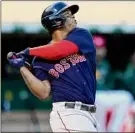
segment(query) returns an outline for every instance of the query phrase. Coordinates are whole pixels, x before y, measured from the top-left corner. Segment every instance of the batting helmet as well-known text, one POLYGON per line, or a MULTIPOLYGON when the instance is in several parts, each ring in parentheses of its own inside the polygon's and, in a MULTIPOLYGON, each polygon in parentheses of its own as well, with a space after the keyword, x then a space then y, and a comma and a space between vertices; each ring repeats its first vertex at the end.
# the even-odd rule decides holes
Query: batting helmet
POLYGON ((67 9, 69 9, 70 10, 72 14, 74 14, 79 10, 79 6, 77 5, 72 5, 70 6, 63 2, 57 2, 52 5, 46 8, 43 12, 41 18, 41 22, 44 28, 48 30, 50 34, 51 33, 55 30, 59 28, 63 27, 66 20, 66 19, 61 13, 67 9))

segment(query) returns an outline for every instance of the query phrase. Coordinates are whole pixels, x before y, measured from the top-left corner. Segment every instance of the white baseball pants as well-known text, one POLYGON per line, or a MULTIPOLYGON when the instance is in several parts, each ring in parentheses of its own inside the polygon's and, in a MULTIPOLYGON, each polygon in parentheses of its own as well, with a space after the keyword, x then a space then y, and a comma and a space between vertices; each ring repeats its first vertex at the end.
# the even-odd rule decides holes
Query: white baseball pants
POLYGON ((91 113, 87 111, 83 111, 77 108, 73 109, 68 109, 70 108, 66 109, 65 106, 65 102, 60 102, 56 103, 53 103, 53 108, 51 113, 50 114, 50 124, 53 132, 70 132, 68 133, 73 132, 98 132, 96 119, 95 118, 95 113, 91 113))

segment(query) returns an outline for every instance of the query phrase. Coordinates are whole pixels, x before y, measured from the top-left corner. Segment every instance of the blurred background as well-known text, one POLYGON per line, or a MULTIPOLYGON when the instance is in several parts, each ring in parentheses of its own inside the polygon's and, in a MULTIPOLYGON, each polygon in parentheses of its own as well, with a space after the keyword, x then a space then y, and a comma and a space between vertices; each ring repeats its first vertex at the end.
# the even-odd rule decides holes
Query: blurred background
MULTIPOLYGON (((135 1, 112 1, 108 2, 104 1, 65 1, 70 4, 78 4, 80 8, 79 12, 75 15, 78 22, 78 26, 85 28, 92 34, 97 54, 97 69, 96 73, 97 83, 97 93, 96 99, 97 111, 96 115, 100 126, 98 131, 109 132, 135 132, 135 61, 135 16, 134 18, 135 10, 135 1)), ((2 1, 1 4, 2 10, 1 43, 2 51, 1 49, 2 57, 1 63, 2 81, 1 97, 2 123, 2 132, 47 132, 51 131, 49 123, 49 115, 52 106, 51 96, 45 101, 40 101, 30 93, 24 82, 18 72, 8 64, 6 56, 9 51, 19 52, 27 47, 32 47, 48 43, 51 38, 48 34, 47 30, 43 29, 40 22, 42 13, 45 8, 55 1, 2 1)))

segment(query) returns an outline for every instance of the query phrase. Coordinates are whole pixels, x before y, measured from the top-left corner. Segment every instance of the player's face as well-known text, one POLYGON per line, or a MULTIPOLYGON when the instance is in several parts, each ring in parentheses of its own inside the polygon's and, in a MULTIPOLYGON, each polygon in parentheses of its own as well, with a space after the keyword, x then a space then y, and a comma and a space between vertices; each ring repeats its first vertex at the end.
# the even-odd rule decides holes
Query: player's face
POLYGON ((73 16, 70 10, 67 10, 63 12, 62 15, 64 15, 66 18, 65 26, 67 27, 72 26, 76 26, 77 23, 75 19, 75 18, 74 14, 73 16))

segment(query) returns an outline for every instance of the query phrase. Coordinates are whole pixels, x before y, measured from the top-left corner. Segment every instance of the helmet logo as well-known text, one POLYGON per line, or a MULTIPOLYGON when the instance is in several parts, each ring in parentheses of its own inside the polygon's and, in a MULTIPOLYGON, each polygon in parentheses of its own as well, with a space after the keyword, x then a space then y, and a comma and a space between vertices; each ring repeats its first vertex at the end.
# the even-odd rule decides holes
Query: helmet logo
POLYGON ((56 25, 58 29, 60 25, 61 27, 62 22, 60 21, 54 21, 54 23, 53 27, 56 27, 56 25))
POLYGON ((57 12, 57 9, 53 9, 54 12, 57 12))

